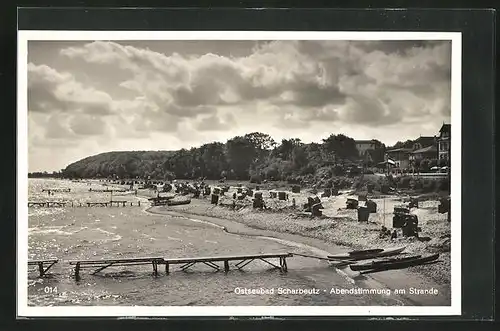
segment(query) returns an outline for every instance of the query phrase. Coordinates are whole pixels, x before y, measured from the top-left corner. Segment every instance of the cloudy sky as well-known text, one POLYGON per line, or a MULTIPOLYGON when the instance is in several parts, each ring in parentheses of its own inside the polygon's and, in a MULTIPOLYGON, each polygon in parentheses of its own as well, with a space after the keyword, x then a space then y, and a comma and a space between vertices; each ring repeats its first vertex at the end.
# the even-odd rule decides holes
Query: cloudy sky
POLYGON ((424 135, 435 135, 444 121, 450 123, 451 59, 451 42, 447 41, 225 41, 97 41, 93 42, 29 41, 28 46, 28 99, 29 171, 47 171, 58 170, 81 158, 103 152, 117 150, 172 150, 196 146, 213 141, 225 141, 233 136, 258 131, 270 134, 278 141, 284 138, 299 137, 305 142, 319 141, 332 133, 343 133, 357 139, 378 139, 387 144, 424 135))

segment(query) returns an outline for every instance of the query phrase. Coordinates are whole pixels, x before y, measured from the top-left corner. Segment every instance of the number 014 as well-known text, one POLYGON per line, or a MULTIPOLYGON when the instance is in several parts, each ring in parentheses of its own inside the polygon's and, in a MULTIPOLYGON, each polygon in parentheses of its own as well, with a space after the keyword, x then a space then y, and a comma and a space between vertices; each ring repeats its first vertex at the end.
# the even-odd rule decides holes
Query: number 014
POLYGON ((48 286, 44 287, 44 292, 48 294, 56 293, 58 292, 57 287, 53 287, 48 286))

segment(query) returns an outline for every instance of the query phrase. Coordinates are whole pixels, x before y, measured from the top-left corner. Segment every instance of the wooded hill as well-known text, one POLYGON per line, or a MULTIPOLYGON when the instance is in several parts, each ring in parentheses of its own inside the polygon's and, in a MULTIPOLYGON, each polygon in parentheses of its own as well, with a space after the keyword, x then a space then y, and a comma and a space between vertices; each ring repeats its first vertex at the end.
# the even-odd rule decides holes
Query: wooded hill
POLYGON ((62 172, 62 176, 69 178, 108 178, 112 177, 127 178, 145 178, 171 180, 176 178, 181 179, 190 179, 204 177, 208 179, 219 179, 224 177, 228 179, 247 180, 252 176, 272 180, 289 180, 297 176, 313 175, 321 169, 327 167, 332 171, 332 175, 343 175, 350 165, 371 166, 384 160, 385 146, 381 143, 377 150, 369 151, 369 156, 361 159, 356 148, 355 140, 342 134, 331 135, 319 143, 304 144, 298 139, 285 139, 278 143, 270 136, 264 133, 254 132, 243 136, 239 136, 229 139, 226 143, 216 142, 205 144, 200 147, 175 151, 136 151, 103 153, 83 159, 67 166, 62 172))

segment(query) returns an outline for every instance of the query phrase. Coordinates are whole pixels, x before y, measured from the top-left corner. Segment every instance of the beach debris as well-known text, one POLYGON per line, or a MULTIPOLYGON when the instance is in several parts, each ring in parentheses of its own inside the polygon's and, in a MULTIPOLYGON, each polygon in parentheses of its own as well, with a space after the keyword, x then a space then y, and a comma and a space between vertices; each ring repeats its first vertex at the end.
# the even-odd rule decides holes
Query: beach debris
POLYGON ((361 222, 368 222, 370 212, 367 207, 359 206, 357 210, 358 217, 358 221, 361 222))
POLYGON ((278 191, 278 196, 279 200, 283 201, 286 200, 287 200, 287 196, 286 192, 280 191, 279 193, 278 191))
POLYGON ((211 197, 211 204, 217 205, 219 200, 219 195, 217 194, 212 194, 211 197))

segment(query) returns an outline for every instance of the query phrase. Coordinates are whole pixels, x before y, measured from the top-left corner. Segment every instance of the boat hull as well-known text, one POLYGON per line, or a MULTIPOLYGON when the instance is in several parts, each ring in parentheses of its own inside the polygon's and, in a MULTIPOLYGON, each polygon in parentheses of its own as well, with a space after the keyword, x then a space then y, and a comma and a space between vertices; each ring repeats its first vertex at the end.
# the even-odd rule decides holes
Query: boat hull
POLYGON ((396 255, 402 252, 406 247, 400 247, 398 248, 384 249, 381 251, 375 251, 371 252, 371 249, 364 254, 359 252, 359 251, 354 254, 348 253, 334 255, 326 256, 332 260, 362 260, 366 259, 382 257, 396 255))
POLYGON ((358 264, 351 264, 350 266, 351 270, 355 271, 376 270, 381 270, 396 269, 405 268, 413 266, 419 265, 437 260, 440 254, 433 254, 425 257, 417 256, 410 257, 398 259, 394 259, 393 261, 375 261, 370 263, 358 264))

